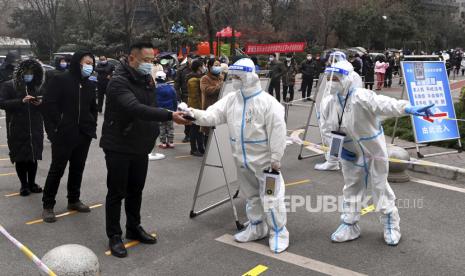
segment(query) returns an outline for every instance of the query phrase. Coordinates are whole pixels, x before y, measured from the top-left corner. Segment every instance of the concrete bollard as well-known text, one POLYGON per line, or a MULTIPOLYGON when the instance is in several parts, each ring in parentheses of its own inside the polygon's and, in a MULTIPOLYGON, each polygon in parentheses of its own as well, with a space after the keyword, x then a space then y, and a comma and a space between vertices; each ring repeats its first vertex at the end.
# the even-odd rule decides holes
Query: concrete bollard
MULTIPOLYGON (((408 168, 409 164, 393 162, 389 161, 389 169, 388 182, 394 182, 398 183, 409 182, 410 178, 406 171, 408 168)), ((408 152, 404 149, 398 146, 388 145, 387 149, 389 158, 398 159, 408 161, 410 161, 410 156, 408 152)))
POLYGON ((42 259, 43 262, 55 273, 59 276, 100 276, 100 269, 97 256, 88 248, 77 244, 67 244, 55 248, 46 253, 42 259))

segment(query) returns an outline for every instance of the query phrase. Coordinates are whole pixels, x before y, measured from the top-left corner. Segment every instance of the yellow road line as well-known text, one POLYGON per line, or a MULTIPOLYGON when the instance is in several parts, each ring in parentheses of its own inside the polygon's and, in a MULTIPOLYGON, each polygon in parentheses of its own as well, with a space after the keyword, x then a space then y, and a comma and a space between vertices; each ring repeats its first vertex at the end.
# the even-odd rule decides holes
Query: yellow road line
POLYGON ((297 185, 308 183, 310 183, 310 179, 307 179, 303 180, 294 182, 288 183, 285 184, 286 187, 297 185))
MULTIPOLYGON (((135 246, 139 244, 141 242, 134 240, 129 242, 128 242, 124 244, 125 248, 127 249, 135 246)), ((105 255, 109 256, 111 255, 111 251, 109 250, 105 252, 105 255)), ((156 238, 156 233, 152 233, 151 236, 156 238)))
POLYGON ((12 176, 17 174, 15 173, 2 173, 4 174, 0 174, 0 176, 12 176))
POLYGON ((0 146, 1 147, 8 147, 8 145, 3 144, 1 145, 0 146))
POLYGON ((174 158, 176 159, 189 158, 193 156, 191 155, 187 155, 185 156, 178 156, 174 158))
MULTIPOLYGON (((78 213, 77 211, 70 211, 66 212, 55 216, 58 218, 66 216, 71 215, 78 213)), ((43 219, 37 219, 32 221, 26 222, 26 225, 31 225, 41 223, 43 223, 43 219)), ((88 207, 91 209, 97 208, 103 206, 103 204, 97 204, 92 206, 88 207)))
POLYGON ((9 158, 0 158, 0 161, 8 161, 11 159, 9 158))
POLYGON ((364 215, 373 211, 376 209, 374 205, 372 205, 374 204, 370 205, 367 207, 362 209, 361 211, 361 215, 364 215))
POLYGON ((257 276, 266 271, 267 269, 268 271, 268 267, 267 267, 263 265, 257 265, 256 267, 243 274, 242 276, 257 276))
POLYGON ((8 197, 18 196, 21 194, 18 192, 14 193, 5 195, 3 196, 8 197))
POLYGON ((179 143, 174 143, 174 145, 186 145, 191 143, 187 143, 177 142, 179 143))

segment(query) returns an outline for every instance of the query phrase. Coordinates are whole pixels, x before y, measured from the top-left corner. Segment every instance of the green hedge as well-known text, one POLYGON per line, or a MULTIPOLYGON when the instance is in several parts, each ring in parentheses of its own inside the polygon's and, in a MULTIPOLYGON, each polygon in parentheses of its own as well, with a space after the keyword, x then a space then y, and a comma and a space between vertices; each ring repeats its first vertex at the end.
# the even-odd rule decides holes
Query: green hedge
MULTIPOLYGON (((409 141, 414 141, 414 133, 413 133, 411 120, 409 116, 399 119, 396 137, 400 137, 398 138, 409 141)), ((461 96, 459 102, 455 103, 456 117, 460 119, 465 119, 465 86, 461 92, 461 96)), ((395 122, 395 118, 387 119, 383 124, 384 129, 386 135, 392 136, 393 131, 395 122)), ((456 140, 452 140, 448 141, 440 142, 435 142, 434 145, 437 146, 457 149, 458 145, 456 140)), ((465 142, 465 122, 458 122, 459 130, 461 134, 462 148, 464 148, 465 142)))

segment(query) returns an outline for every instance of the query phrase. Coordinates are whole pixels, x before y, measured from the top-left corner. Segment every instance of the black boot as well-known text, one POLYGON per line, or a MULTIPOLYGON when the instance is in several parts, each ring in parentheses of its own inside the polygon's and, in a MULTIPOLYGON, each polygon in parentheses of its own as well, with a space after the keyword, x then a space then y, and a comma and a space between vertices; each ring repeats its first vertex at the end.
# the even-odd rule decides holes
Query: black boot
POLYGON ((81 202, 82 201, 77 201, 79 202, 72 203, 68 203, 67 209, 70 210, 72 210, 83 213, 87 213, 91 211, 89 207, 81 202))
POLYGON ((116 236, 112 236, 109 240, 109 247, 112 255, 119 258, 123 258, 127 256, 127 251, 122 240, 120 235, 114 235, 116 236))
POLYGON ((53 209, 44 209, 42 215, 43 221, 47 223, 52 223, 56 222, 56 217, 54 212, 53 209))
POLYGON ((20 191, 20 196, 24 196, 22 197, 29 196, 31 192, 31 190, 29 188, 21 188, 20 191))
POLYGON ((30 191, 33 193, 42 193, 43 191, 43 189, 37 184, 34 184, 30 185, 30 191))
POLYGON ((136 240, 142 243, 147 244, 155 244, 157 241, 156 237, 154 237, 146 232, 141 226, 137 226, 136 228, 127 228, 126 235, 126 239, 136 240))

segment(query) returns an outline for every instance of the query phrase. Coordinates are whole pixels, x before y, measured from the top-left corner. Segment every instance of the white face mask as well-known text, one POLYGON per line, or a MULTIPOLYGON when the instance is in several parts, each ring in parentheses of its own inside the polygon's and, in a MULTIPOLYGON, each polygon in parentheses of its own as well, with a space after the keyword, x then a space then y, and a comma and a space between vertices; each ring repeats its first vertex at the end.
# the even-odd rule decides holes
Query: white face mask
POLYGON ((307 60, 310 60, 308 61, 312 60, 312 56, 307 56, 307 60))
POLYGON ((337 81, 333 81, 331 84, 331 87, 330 94, 334 95, 338 93, 342 93, 343 91, 343 87, 341 83, 337 81))
POLYGON ((232 81, 233 89, 238 90, 242 89, 243 85, 243 84, 242 80, 238 79, 232 79, 232 81))

